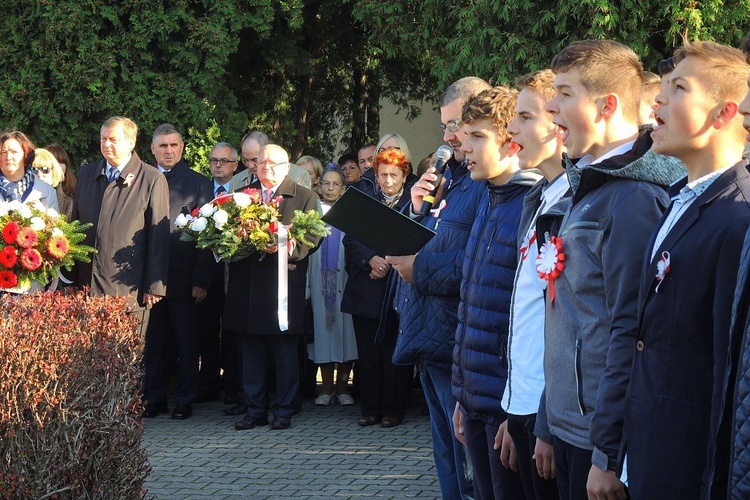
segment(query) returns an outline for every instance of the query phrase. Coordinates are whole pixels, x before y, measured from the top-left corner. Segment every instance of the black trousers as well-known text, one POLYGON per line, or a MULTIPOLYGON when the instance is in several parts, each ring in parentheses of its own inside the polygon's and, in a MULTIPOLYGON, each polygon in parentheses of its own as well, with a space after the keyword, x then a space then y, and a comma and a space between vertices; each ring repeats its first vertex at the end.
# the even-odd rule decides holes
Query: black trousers
POLYGON ((361 415, 367 416, 403 418, 408 400, 412 377, 413 366, 394 365, 392 361, 395 344, 388 342, 380 344, 374 343, 379 320, 356 315, 352 315, 358 351, 358 358, 357 362, 360 391, 360 397, 361 415))
POLYGON ((558 494, 557 485, 554 479, 546 480, 538 474, 535 460, 533 459, 536 437, 533 432, 537 414, 525 415, 516 415, 508 414, 508 430, 514 442, 519 471, 527 500, 558 500, 558 494))
POLYGON ((521 500, 525 498, 522 483, 518 473, 504 467, 500 459, 500 450, 494 450, 494 440, 500 425, 487 423, 480 419, 464 415, 464 435, 466 442, 466 446, 473 468, 473 483, 475 500, 521 500))
POLYGON ((290 334, 273 334, 261 335, 244 333, 239 335, 242 354, 243 387, 248 416, 259 418, 267 417, 268 409, 268 393, 269 371, 272 359, 275 366, 275 375, 276 397, 271 411, 275 417, 280 418, 291 419, 295 411, 294 402, 299 388, 300 378, 298 346, 299 336, 290 334))
MULTIPOLYGON (((219 391, 221 387, 222 352, 221 345, 221 320, 224 304, 223 282, 212 285, 205 300, 198 305, 199 315, 199 346, 200 366, 198 387, 200 392, 219 391)), ((233 357, 238 357, 239 348, 235 345, 231 349, 233 357)))
POLYGON ((553 439, 553 446, 555 459, 556 481, 558 486, 559 498, 562 500, 575 500, 588 498, 586 486, 591 465, 592 451, 576 447, 557 438, 553 439))
POLYGON ((145 371, 144 392, 144 399, 150 403, 161 403, 167 400, 166 384, 164 380, 164 370, 167 354, 167 339, 170 329, 173 334, 177 351, 178 365, 178 380, 175 395, 175 403, 189 405, 197 398, 198 363, 197 308, 193 299, 174 299, 164 298, 152 307, 146 333, 144 356, 145 371))

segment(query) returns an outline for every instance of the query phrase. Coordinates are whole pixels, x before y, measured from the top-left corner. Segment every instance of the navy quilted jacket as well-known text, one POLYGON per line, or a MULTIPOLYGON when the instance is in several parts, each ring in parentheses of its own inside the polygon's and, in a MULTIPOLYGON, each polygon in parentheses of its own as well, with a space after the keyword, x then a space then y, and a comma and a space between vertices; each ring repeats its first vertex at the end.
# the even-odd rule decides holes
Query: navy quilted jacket
POLYGON ((498 186, 488 185, 488 201, 481 208, 472 228, 467 247, 461 286, 461 300, 458 311, 459 324, 456 333, 453 355, 452 380, 453 397, 460 403, 462 411, 468 415, 496 425, 504 420, 501 401, 507 377, 507 343, 509 323, 509 311, 517 261, 517 235, 524 197, 529 188, 539 180, 539 174, 518 171, 507 184, 498 186))
MULTIPOLYGON (((444 207, 437 216, 428 216, 421 221, 423 225, 436 231, 435 235, 416 256, 413 268, 413 284, 399 279, 394 305, 399 314, 400 324, 398 339, 393 358, 394 363, 407 365, 419 362, 442 366, 450 370, 456 328, 458 323, 457 312, 460 295, 460 287, 465 250, 470 231, 486 191, 485 183, 473 181, 470 177, 467 168, 451 159, 450 170, 446 169, 446 186, 444 207)), ((410 204, 405 210, 411 210, 410 204)))
POLYGON ((750 323, 748 323, 748 309, 750 305, 750 231, 748 231, 743 247, 733 308, 731 332, 733 336, 739 335, 743 337, 742 346, 739 353, 739 366, 734 401, 734 412, 732 430, 732 442, 731 461, 729 473, 729 498, 743 500, 750 498, 750 323))

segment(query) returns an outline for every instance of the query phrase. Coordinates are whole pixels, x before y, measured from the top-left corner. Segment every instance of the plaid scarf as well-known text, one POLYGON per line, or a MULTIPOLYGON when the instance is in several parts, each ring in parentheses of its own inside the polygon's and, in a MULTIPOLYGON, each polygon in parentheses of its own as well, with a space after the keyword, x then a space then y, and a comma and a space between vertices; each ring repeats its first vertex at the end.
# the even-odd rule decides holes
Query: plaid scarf
POLYGON ((31 169, 27 169, 24 175, 18 182, 10 181, 0 172, 0 196, 5 201, 23 201, 24 195, 29 187, 33 185, 34 175, 31 169))

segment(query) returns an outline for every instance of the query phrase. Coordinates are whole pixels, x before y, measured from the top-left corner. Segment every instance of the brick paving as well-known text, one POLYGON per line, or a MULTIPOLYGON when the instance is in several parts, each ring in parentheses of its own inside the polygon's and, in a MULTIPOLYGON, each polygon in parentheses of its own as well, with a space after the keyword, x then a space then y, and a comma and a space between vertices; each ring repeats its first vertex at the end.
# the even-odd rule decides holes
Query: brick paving
POLYGON ((403 423, 398 427, 386 429, 378 425, 363 428, 358 426, 359 406, 341 406, 317 407, 307 400, 300 415, 293 418, 291 430, 273 431, 267 426, 245 431, 236 431, 232 425, 242 417, 225 417, 220 411, 229 407, 219 402, 193 405, 193 417, 184 421, 171 420, 168 414, 145 420, 144 444, 148 452, 152 472, 146 483, 148 498, 167 499, 194 499, 333 498, 441 498, 432 456, 429 417, 420 414, 419 408, 410 408, 403 423))

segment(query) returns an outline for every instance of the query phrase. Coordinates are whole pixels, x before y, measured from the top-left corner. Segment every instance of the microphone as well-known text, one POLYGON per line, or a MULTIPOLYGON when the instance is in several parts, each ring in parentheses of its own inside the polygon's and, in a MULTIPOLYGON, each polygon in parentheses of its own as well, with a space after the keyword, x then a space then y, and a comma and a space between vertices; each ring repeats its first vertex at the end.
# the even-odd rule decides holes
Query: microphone
POLYGON ((445 144, 440 146, 436 152, 437 159, 435 167, 438 178, 435 182, 433 190, 427 195, 423 197, 419 215, 425 216, 429 214, 435 201, 436 194, 440 186, 447 163, 453 155, 453 148, 450 146, 445 144))

